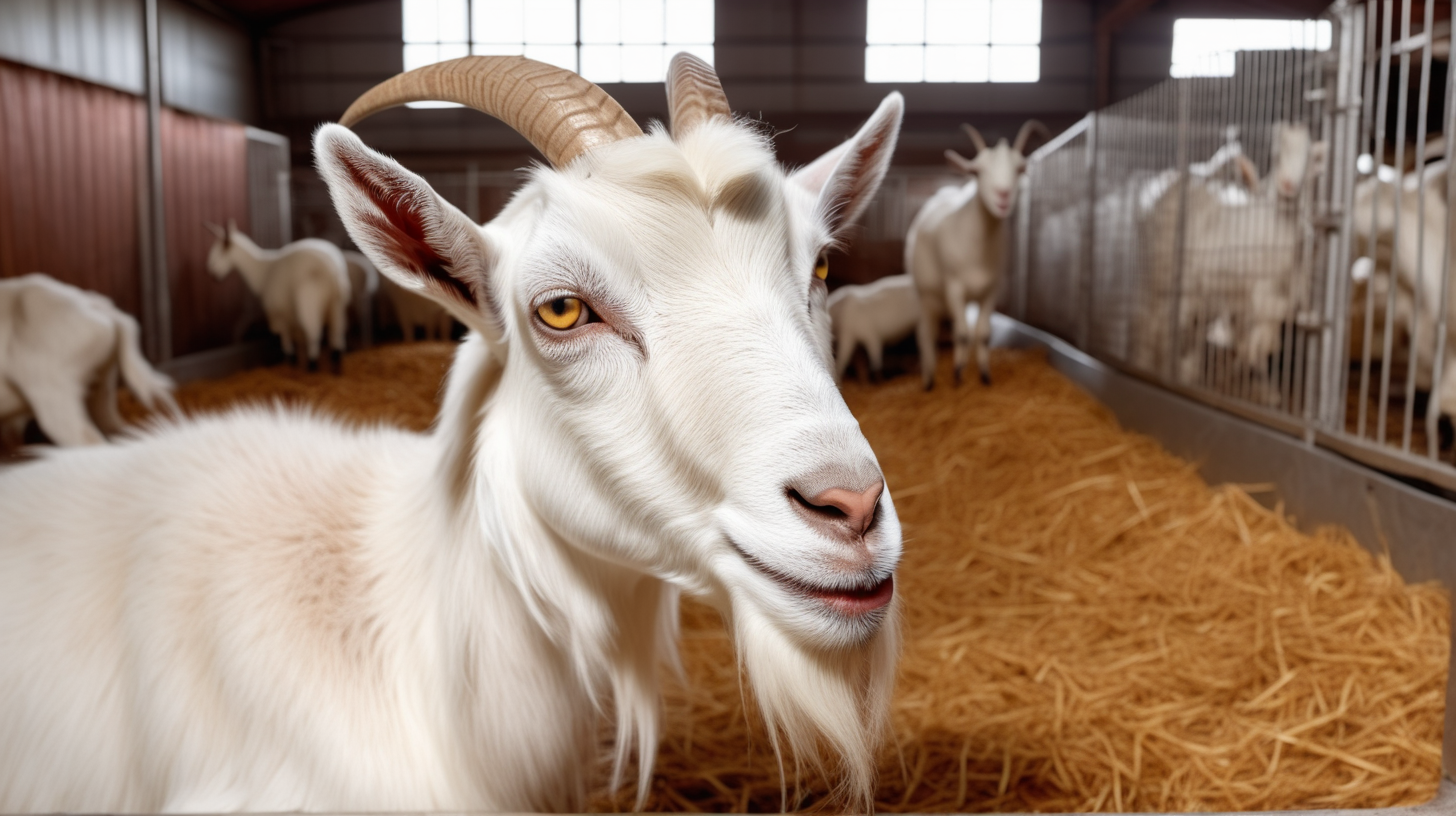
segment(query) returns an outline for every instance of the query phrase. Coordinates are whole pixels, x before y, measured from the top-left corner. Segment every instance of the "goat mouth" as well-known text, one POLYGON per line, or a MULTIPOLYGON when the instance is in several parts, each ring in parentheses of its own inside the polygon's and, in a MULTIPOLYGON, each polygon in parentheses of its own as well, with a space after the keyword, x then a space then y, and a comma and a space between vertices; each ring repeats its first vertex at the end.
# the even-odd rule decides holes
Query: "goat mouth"
POLYGON ((738 546, 736 542, 731 542, 735 550, 756 570, 797 595, 813 599, 845 617, 859 617, 881 610, 892 601, 894 593, 894 577, 892 573, 882 578, 868 575, 858 582, 845 586, 826 586, 814 584, 789 576, 770 568, 738 546))

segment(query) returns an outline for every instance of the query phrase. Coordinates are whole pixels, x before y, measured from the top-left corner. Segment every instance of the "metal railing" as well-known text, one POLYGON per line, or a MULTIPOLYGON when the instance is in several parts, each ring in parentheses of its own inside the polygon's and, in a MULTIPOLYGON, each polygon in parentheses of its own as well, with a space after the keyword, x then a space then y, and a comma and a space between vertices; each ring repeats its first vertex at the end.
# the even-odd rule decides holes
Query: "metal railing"
POLYGON ((1094 113, 1032 155, 1017 207, 1011 280, 1002 306, 1014 317, 1055 333, 1124 370, 1394 473, 1456 490, 1449 422, 1456 413, 1456 320, 1448 320, 1452 286, 1447 191, 1452 185, 1453 89, 1444 66, 1449 57, 1449 25, 1434 21, 1435 3, 1376 0, 1368 3, 1338 2, 1324 13, 1332 32, 1329 50, 1239 52, 1232 76, 1176 78, 1094 113))

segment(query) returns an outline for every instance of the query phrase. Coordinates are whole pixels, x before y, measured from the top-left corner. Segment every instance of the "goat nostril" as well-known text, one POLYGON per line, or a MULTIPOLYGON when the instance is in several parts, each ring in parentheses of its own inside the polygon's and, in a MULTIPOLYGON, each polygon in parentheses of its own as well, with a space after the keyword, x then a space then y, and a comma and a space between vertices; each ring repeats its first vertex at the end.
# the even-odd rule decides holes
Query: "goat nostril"
POLYGON ((883 481, 877 481, 866 490, 858 491, 842 488, 829 488, 807 498, 794 489, 789 487, 788 493, 791 500, 807 513, 827 521, 831 520, 848 527, 852 535, 856 537, 864 535, 874 523, 879 499, 883 491, 883 481))

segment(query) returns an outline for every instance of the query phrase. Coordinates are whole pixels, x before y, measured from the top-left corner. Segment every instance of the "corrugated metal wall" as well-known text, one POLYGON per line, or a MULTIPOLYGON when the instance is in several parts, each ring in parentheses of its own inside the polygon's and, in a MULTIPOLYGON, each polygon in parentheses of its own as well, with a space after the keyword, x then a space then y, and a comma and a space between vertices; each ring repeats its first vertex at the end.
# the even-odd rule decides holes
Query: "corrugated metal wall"
POLYGON ((213 239, 204 222, 226 224, 231 217, 245 233, 250 230, 247 173, 246 128, 240 124, 207 119, 163 108, 162 119, 163 180, 167 223, 167 255, 171 292, 173 355, 182 355, 232 343, 233 325, 246 299, 252 297, 237 274, 219 282, 207 272, 206 261, 213 239))
MULTIPOLYGON (((144 212, 145 103, 141 98, 45 71, 0 61, 0 166, 0 278, 41 271, 72 284, 103 293, 134 316, 140 312, 140 213, 144 212)), ((218 283, 205 269, 211 238, 203 221, 225 222, 232 217, 244 231, 249 227, 246 138, 244 125, 164 109, 162 120, 163 177, 166 203, 174 355, 182 355, 231 343, 233 325, 248 294, 237 277, 218 283)))
POLYGON ((145 143, 144 105, 138 97, 8 62, 0 62, 0 163, 0 278, 38 271, 111 297, 119 307, 135 315, 140 310, 139 244, 142 206, 141 170, 145 143))

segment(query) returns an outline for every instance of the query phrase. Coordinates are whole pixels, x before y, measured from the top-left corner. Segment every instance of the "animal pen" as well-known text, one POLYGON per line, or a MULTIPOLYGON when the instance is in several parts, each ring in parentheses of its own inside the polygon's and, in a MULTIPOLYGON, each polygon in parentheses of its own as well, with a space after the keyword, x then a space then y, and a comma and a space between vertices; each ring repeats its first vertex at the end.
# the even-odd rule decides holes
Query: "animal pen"
MULTIPOLYGON (((1456 578, 1450 511, 1430 495, 1456 492, 1456 458, 1449 427, 1456 410, 1456 334, 1447 194, 1453 172, 1453 86, 1448 72, 1450 21, 1435 19, 1435 2, 1337 2, 1323 13, 1330 39, 1309 50, 1239 52, 1227 76, 1176 77, 1088 116, 1031 155, 1014 216, 1010 278, 1000 295, 1000 310, 1077 348, 1063 355, 1091 388, 1123 416, 1138 415, 1175 449, 1196 450, 1227 473, 1276 475, 1302 521, 1347 523, 1368 548, 1388 550, 1396 566, 1411 580, 1456 578), (1258 429, 1242 436, 1188 426, 1204 422, 1258 429), (1177 419, 1154 416, 1158 411, 1179 411, 1177 419)), ((1456 771, 1456 730, 1448 704, 1443 763, 1448 776, 1456 771)))

